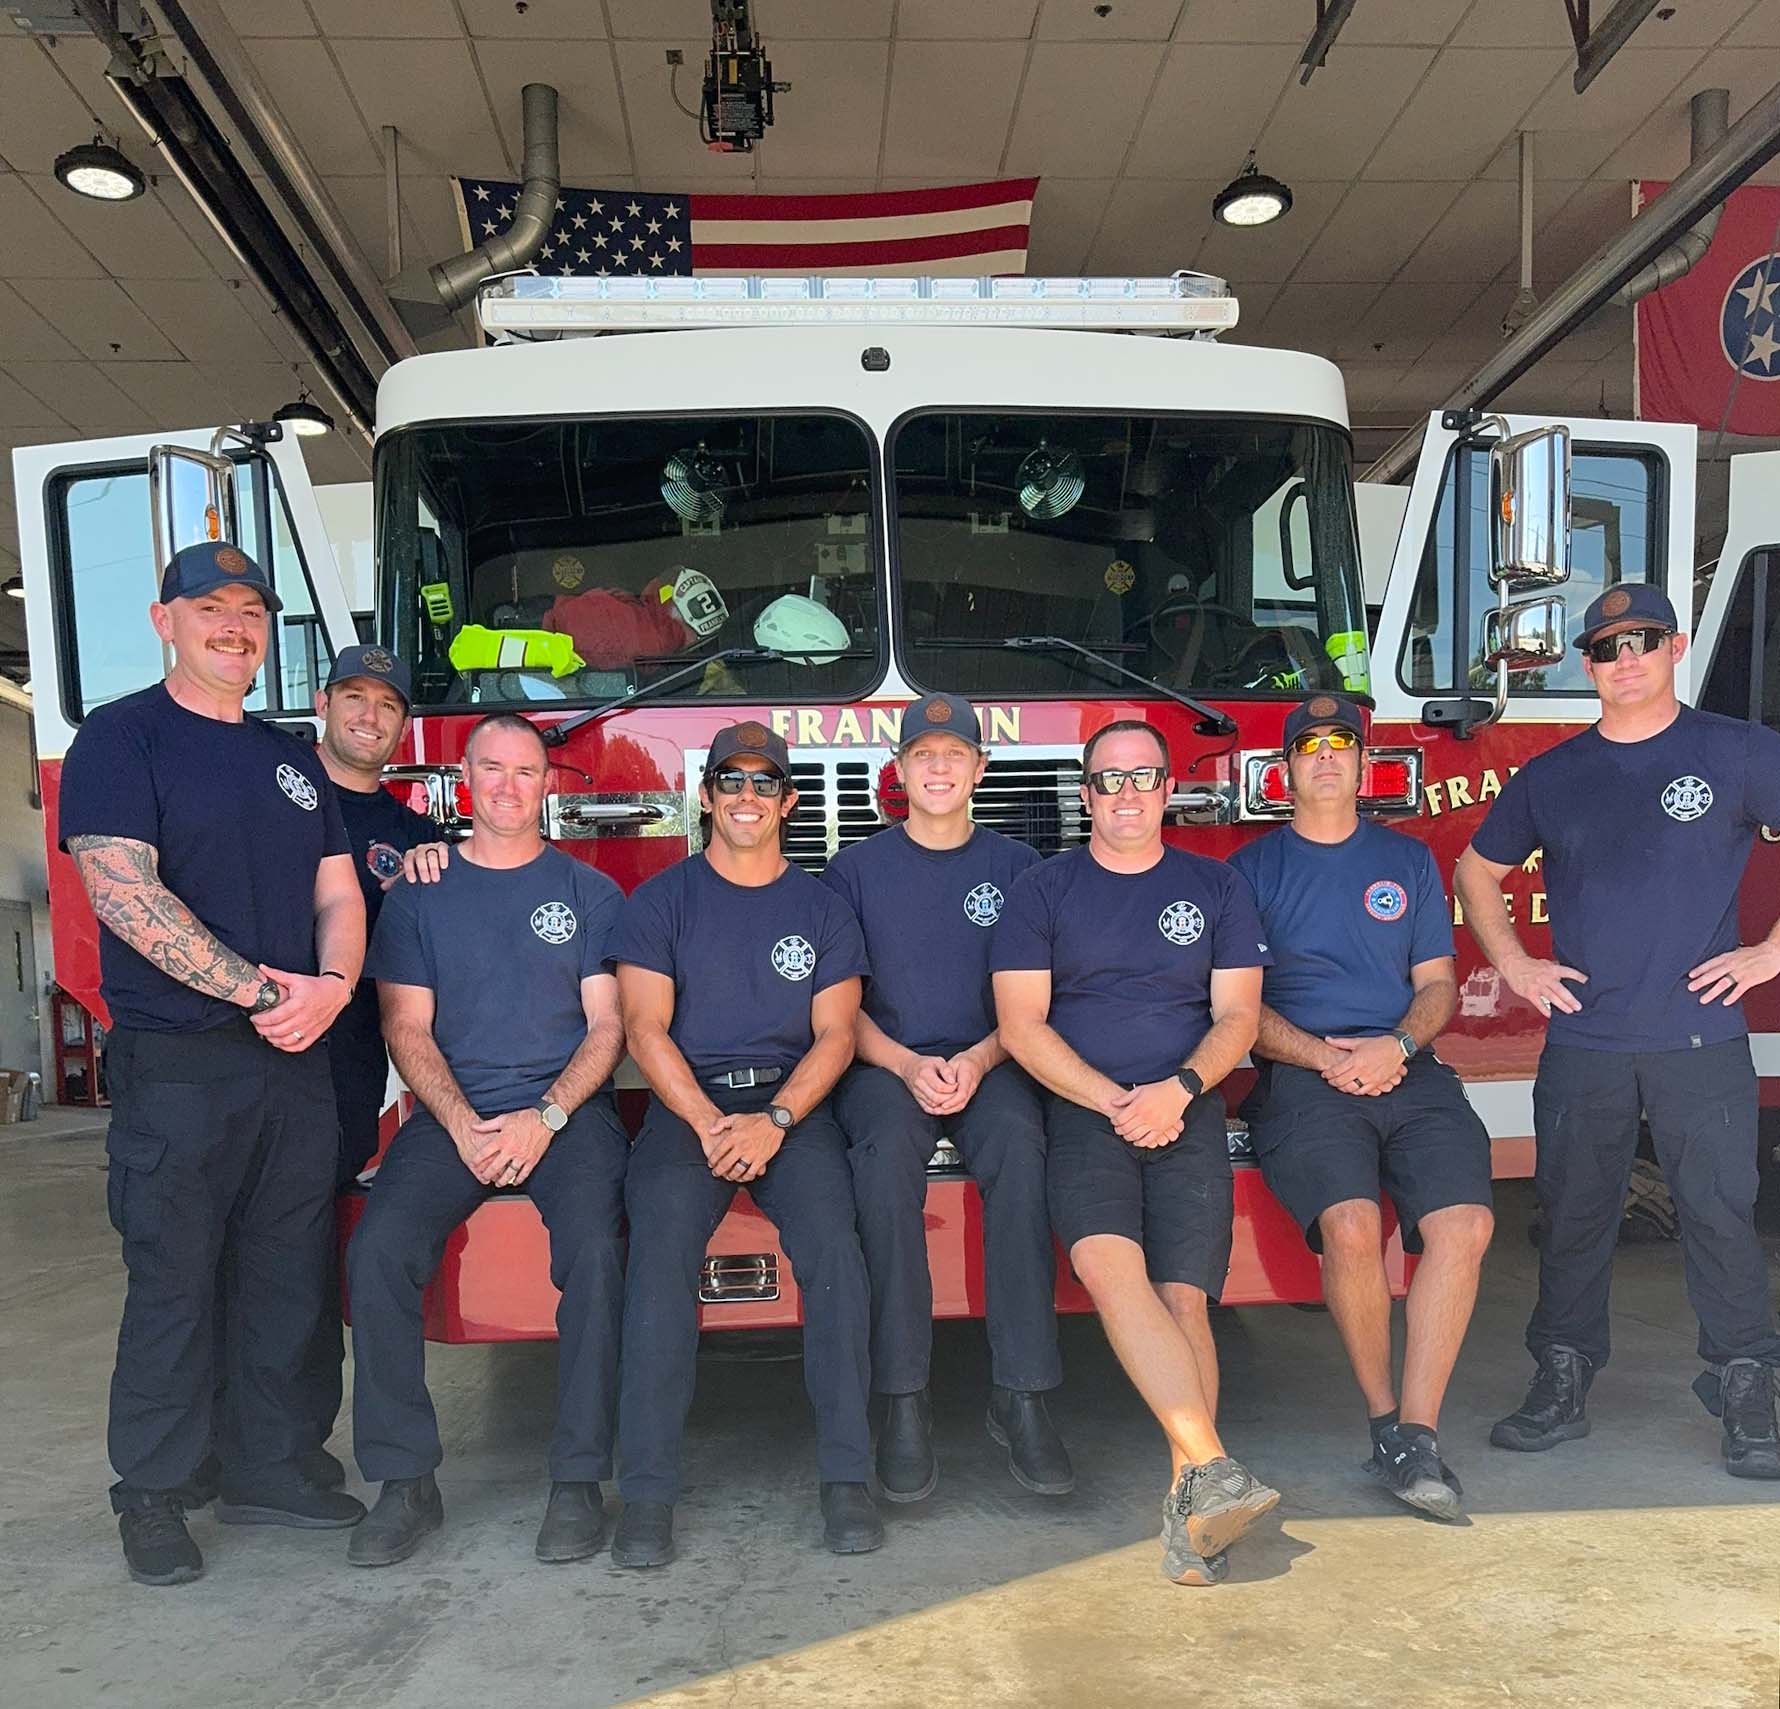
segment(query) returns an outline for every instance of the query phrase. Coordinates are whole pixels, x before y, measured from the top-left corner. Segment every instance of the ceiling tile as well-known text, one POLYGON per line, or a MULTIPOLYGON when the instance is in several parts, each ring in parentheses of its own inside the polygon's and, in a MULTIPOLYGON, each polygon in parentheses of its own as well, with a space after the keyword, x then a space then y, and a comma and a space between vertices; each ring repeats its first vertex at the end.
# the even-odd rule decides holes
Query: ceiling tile
POLYGON ((1338 177, 1356 172, 1390 128, 1434 58, 1434 50, 1425 47, 1383 48, 1334 60, 1318 72, 1307 87, 1293 84, 1261 134, 1258 163, 1262 170, 1290 181, 1297 177, 1338 177))
MULTIPOLYGON (((1645 49, 1629 46, 1620 50, 1581 96, 1576 95, 1568 68, 1527 112, 1522 125, 1530 130, 1588 134, 1605 132, 1617 143, 1675 92, 1703 57, 1697 49, 1645 49)), ((1576 174, 1591 172, 1595 163, 1584 163, 1580 157, 1566 164, 1576 174)))
MULTIPOLYGON (((1508 44, 1562 47, 1574 58, 1573 40, 1563 3, 1551 4, 1546 0, 1479 0, 1455 36, 1457 44, 1490 46, 1508 44)), ((1739 17, 1750 17, 1751 0, 1670 0, 1639 25, 1622 52, 1710 46, 1723 39, 1739 17)), ((1611 10, 1607 0, 1598 0, 1593 9, 1595 24, 1611 10)), ((1762 0, 1755 11, 1772 10, 1769 0, 1762 0)), ((1769 31, 1776 39, 1762 45, 1780 45, 1780 32, 1769 31)))
POLYGON ((168 205, 175 199, 189 201, 188 193, 170 174, 160 175, 158 184, 140 197, 121 203, 106 203, 66 194, 52 177, 31 181, 40 198, 55 208, 58 219, 111 276, 121 278, 211 278, 218 267, 235 272, 239 266, 217 238, 213 238, 207 254, 194 243, 168 205))
POLYGON ((708 54, 711 38, 711 16, 709 0, 605 0, 605 7, 614 37, 672 41, 683 36, 692 45, 688 55, 688 66, 695 67, 708 54))
POLYGON ((1343 284, 1291 284, 1284 287, 1273 301, 1259 329, 1263 341, 1273 346, 1328 354, 1345 331, 1360 319, 1378 298, 1381 287, 1373 283, 1343 284))
POLYGON ((68 419, 4 371, 0 371, 0 429, 39 427, 72 426, 68 419))
POLYGON ((755 26, 776 66, 780 46, 788 42, 821 39, 886 39, 890 36, 894 7, 893 0, 755 0, 752 9, 755 26))
POLYGON ((561 168, 565 182, 598 186, 631 171, 630 150, 621 115, 618 87, 609 46, 605 41, 522 42, 503 40, 477 42, 475 52, 511 158, 523 160, 522 86, 529 82, 549 82, 559 88, 559 127, 561 168))
POLYGON ((1769 0, 1753 0, 1744 18, 1726 36, 1726 45, 1735 48, 1763 47, 1768 48, 1780 47, 1780 8, 1776 8, 1769 0))
MULTIPOLYGON (((0 38, 0 155, 17 170, 48 173, 58 153, 91 140, 95 128, 93 111, 59 75, 52 51, 32 39, 9 34, 0 38)), ((101 121, 110 129, 124 123, 114 95, 101 121)), ((126 152, 136 153, 126 137, 126 152)))
POLYGON ((461 38, 462 33, 453 0, 401 0, 397 3, 364 4, 364 0, 307 0, 324 34, 336 38, 461 38))
POLYGON ((1097 237, 1083 264, 1083 271, 1094 275, 1161 274, 1196 265, 1194 257, 1203 242, 1210 222, 1209 201, 1220 186, 1203 182, 1127 179, 1114 183, 1097 237))
POLYGON ((1296 44, 1300 51, 1309 39, 1314 21, 1314 7, 1307 7, 1302 0, 1187 0, 1175 33, 1176 40, 1251 43, 1296 44))
POLYGON ((1632 220, 1631 190, 1625 181, 1596 180, 1578 184, 1556 182, 1536 185, 1534 207, 1535 213, 1534 258, 1536 287, 1546 292, 1569 277, 1604 244, 1632 220))
MULTIPOLYGON (((5 243, 0 248, 0 274, 12 279, 37 278, 97 279, 103 276, 104 268, 53 215, 34 190, 33 182, 13 173, 0 173, 0 231, 5 232, 5 243)), ((74 199, 73 193, 66 191, 51 178, 42 181, 63 197, 74 199)))
POLYGON ((1456 297, 1470 299, 1449 329, 1431 342, 1424 360, 1436 362, 1460 362, 1472 369, 1499 350, 1503 340, 1501 324, 1515 297, 1515 284, 1508 282, 1486 287, 1479 291, 1463 285, 1454 287, 1456 297))
POLYGON ((1239 169, 1267 115, 1293 75, 1298 55, 1289 45, 1180 44, 1170 49, 1154 95, 1149 104, 1126 170, 1134 176, 1226 179, 1239 169))
POLYGON ((1515 184, 1480 180, 1467 186, 1402 268, 1401 279, 1412 282, 1481 284, 1494 278, 1501 268, 1516 261, 1519 253, 1518 191, 1515 184))
POLYGON ((1099 176, 1117 173, 1163 54, 1160 46, 1132 43, 1104 45, 1048 43, 1034 47, 1015 120, 1007 167, 1012 172, 1099 176), (1084 124, 1084 115, 1094 115, 1092 123, 1084 124))
POLYGON ((1046 177, 1040 181, 1034 204, 1026 272, 1033 275, 1046 274, 1072 276, 1084 273, 1088 251, 1113 190, 1112 179, 1087 180, 1046 177))
POLYGON ((886 173, 905 175, 992 175, 999 169, 1026 54, 1024 43, 898 42, 892 66, 883 166, 886 173))
POLYGON ((362 50, 361 44, 344 44, 336 51, 317 39, 301 40, 255 40, 243 44, 272 99, 297 138, 314 169, 323 176, 380 169, 382 161, 336 65, 333 53, 355 58, 362 50))
POLYGON ((1339 335, 1333 348, 1338 359, 1392 362, 1416 362, 1433 340, 1455 324, 1476 292, 1469 289, 1456 293, 1451 286, 1399 283, 1392 284, 1354 324, 1339 335))
POLYGON ((1389 281, 1454 200, 1460 186, 1453 184, 1391 183, 1362 182, 1354 185, 1305 255, 1293 279, 1311 282, 1366 281, 1389 281))
POLYGON ((1117 0, 1102 17, 1096 13, 1105 0, 1042 0, 1036 32, 1039 39, 1082 41, 1101 43, 1119 41, 1164 41, 1170 38, 1182 14, 1182 0, 1117 0))
POLYGON ((265 340, 241 302, 249 287, 242 285, 233 287, 219 278, 200 280, 136 280, 127 286, 130 297, 164 334, 181 354, 192 360, 214 359, 225 354, 245 361, 276 360, 280 352, 265 340))
POLYGON ((897 39, 1024 39, 1031 34, 1039 0, 972 0, 967 7, 954 0, 900 0, 896 13, 897 39))
POLYGON ((1294 184, 1294 206, 1288 214, 1266 226, 1238 229, 1216 223, 1210 216, 1210 199, 1224 185, 1215 183, 1204 191, 1202 205, 1205 217, 1204 239, 1192 265, 1225 278, 1237 277, 1284 281, 1289 278, 1310 246, 1315 242, 1347 187, 1342 183, 1303 180, 1294 184))
POLYGON ((1477 0, 1453 36, 1454 45, 1495 47, 1504 45, 1558 47, 1574 50, 1563 0, 1477 0))
POLYGON ((1468 180, 1489 163, 1515 129, 1519 115, 1534 104, 1565 62, 1559 50, 1517 49, 1449 49, 1441 53, 1366 166, 1367 177, 1468 180))
POLYGON ((514 0, 458 0, 471 37, 492 37, 539 41, 604 38, 605 22, 601 7, 586 0, 530 0, 523 13, 518 10, 514 0))
POLYGON ((1373 362, 1344 366, 1343 376, 1350 408, 1357 410, 1375 410, 1385 405, 1411 372, 1406 366, 1373 362))
POLYGON ((149 430, 164 424, 151 417, 138 402, 126 395, 91 361, 69 361, 9 363, 7 369, 12 378, 47 404, 60 418, 73 424, 83 434, 101 435, 149 430))
POLYGON ((80 353, 6 284, 0 282, 0 363, 17 359, 74 359, 80 353))
POLYGON ((104 279, 14 279, 12 287, 86 357, 138 360, 174 359, 179 354, 115 281, 104 279))
POLYGON ((374 134, 383 125, 395 125, 402 134, 403 152, 414 168, 469 174, 496 173, 511 177, 512 167, 495 131, 467 41, 461 38, 451 41, 360 41, 342 47, 341 66, 358 106, 374 134))
POLYGON ((143 408, 157 431, 220 425, 231 414, 214 381, 189 362, 106 362, 95 365, 115 386, 143 408))
MULTIPOLYGON (((309 9, 298 0, 228 0, 227 21, 241 38, 315 35, 316 27, 309 9)), ((512 0, 506 0, 507 8, 511 13, 512 0)))
POLYGON ((1367 0, 1357 5, 1339 35, 1335 52, 1355 46, 1390 45, 1438 45, 1446 42, 1471 6, 1471 0, 1367 0))

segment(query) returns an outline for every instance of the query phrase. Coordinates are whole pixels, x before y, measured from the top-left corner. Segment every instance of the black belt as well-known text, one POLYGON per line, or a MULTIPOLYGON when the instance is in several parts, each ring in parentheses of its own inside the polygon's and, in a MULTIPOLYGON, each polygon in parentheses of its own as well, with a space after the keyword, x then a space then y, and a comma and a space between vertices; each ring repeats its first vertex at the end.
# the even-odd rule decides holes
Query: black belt
POLYGON ((708 1077, 707 1084, 733 1089, 743 1089, 774 1084, 784 1077, 784 1070, 778 1067, 750 1067, 708 1077))

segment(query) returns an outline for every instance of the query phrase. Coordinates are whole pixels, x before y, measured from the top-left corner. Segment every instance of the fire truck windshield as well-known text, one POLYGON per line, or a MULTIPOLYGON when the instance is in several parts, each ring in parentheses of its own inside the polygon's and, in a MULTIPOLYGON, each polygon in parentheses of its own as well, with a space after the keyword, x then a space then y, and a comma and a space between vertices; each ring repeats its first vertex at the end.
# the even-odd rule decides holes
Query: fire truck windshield
POLYGON ((911 684, 987 696, 1112 693, 1119 679, 1067 647, 1008 649, 1009 636, 1060 636, 1167 689, 1226 697, 1296 695, 1315 688, 1370 690, 1347 441, 1339 429, 1280 420, 1058 413, 917 414, 898 427, 891 445, 901 657, 911 684))
POLYGON ((779 703, 860 698, 882 675, 869 440, 862 425, 841 415, 813 414, 479 422, 401 428, 380 440, 376 454, 381 632, 414 667, 417 709, 469 703, 595 706, 661 682, 660 699, 765 697, 779 703), (723 656, 739 649, 771 650, 742 676, 723 656))

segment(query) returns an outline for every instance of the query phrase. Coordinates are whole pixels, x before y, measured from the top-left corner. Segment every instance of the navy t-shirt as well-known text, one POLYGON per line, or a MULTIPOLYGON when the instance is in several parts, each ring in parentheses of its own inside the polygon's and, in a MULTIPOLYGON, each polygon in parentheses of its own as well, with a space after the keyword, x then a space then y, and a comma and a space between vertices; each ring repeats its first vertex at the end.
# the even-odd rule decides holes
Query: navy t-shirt
MULTIPOLYGON (((311 743, 252 717, 231 723, 188 711, 158 684, 92 711, 75 737, 63 764, 58 832, 64 850, 72 838, 95 835, 129 838, 155 847, 161 881, 223 945, 251 962, 303 974, 317 973, 313 898, 320 860, 349 850, 336 795, 311 743)), ((199 993, 161 970, 100 925, 102 992, 116 1027, 183 1033, 210 1030, 246 1013, 239 1005, 199 993)))
POLYGON ((1263 1001, 1287 1020, 1315 1037, 1393 1032, 1413 1001, 1412 966, 1454 954, 1447 898, 1431 849, 1413 838, 1363 819, 1349 837, 1335 846, 1309 841, 1288 824, 1243 847, 1228 860, 1252 888, 1273 961, 1264 978, 1263 1001))
POLYGON ((434 1039, 466 1099, 484 1118, 528 1107, 540 1099, 587 1036, 581 981, 609 970, 610 937, 623 905, 622 893, 612 879, 552 847, 524 866, 507 870, 477 866, 456 850, 438 883, 397 885, 387 892, 365 971, 379 980, 431 989, 435 995, 434 1039))
POLYGON ((1158 864, 1137 875, 1108 871, 1084 845, 1042 862, 1014 883, 993 937, 992 971, 1048 970, 1053 980, 1048 1024, 1091 1066, 1124 1085, 1152 1082, 1174 1075, 1211 1027, 1210 978, 1214 970, 1269 966, 1271 960, 1247 883, 1226 865, 1168 846, 1158 864))
POLYGON ((1655 1051, 1718 1043, 1746 1035, 1743 1006, 1704 1005, 1686 988, 1691 968, 1738 945, 1738 890, 1754 838, 1762 824, 1780 824, 1780 735, 1763 726, 1683 707, 1667 730, 1637 743, 1612 743, 1591 727, 1532 760, 1509 780, 1472 840, 1480 857, 1513 866, 1542 848, 1541 874, 1548 895, 1553 958, 1588 975, 1588 983, 1568 986, 1582 1004, 1578 1014, 1551 1013, 1548 1036, 1564 1044, 1609 1050, 1655 1051))
POLYGON ((676 1004, 668 1035, 701 1080, 746 1067, 777 1067, 788 1074, 812 1047, 811 1001, 819 992, 869 971, 859 923, 839 895, 794 864, 766 886, 739 886, 722 877, 702 853, 684 860, 639 886, 627 902, 610 958, 673 978, 676 1004))
POLYGON ((949 1057, 976 1044, 996 1028, 988 959, 993 929, 1015 878, 1042 859, 1034 848, 984 827, 976 827, 968 842, 957 848, 937 850, 922 847, 900 824, 842 850, 828 863, 823 879, 844 897, 862 926, 871 970, 863 1005, 868 1016, 894 1041, 919 1054, 949 1057))

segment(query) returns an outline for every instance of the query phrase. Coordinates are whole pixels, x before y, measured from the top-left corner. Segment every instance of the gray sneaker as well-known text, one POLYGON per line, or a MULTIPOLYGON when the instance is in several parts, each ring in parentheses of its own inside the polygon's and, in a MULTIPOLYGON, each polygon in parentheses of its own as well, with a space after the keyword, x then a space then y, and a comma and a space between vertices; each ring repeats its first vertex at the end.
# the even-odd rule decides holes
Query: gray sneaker
POLYGON ((1257 1481, 1243 1466, 1225 1455, 1198 1466, 1188 1467, 1183 1474, 1187 1486, 1184 1491, 1186 1532, 1192 1551, 1208 1560, 1221 1554, 1280 1502, 1279 1492, 1257 1481))
POLYGON ((1208 1586, 1221 1582, 1228 1574, 1227 1554, 1219 1553, 1208 1559, 1192 1548, 1187 1531, 1187 1515, 1191 1492, 1191 1468, 1185 1468, 1165 1499, 1161 1539, 1163 1550, 1162 1574, 1173 1583, 1192 1586, 1208 1586))

